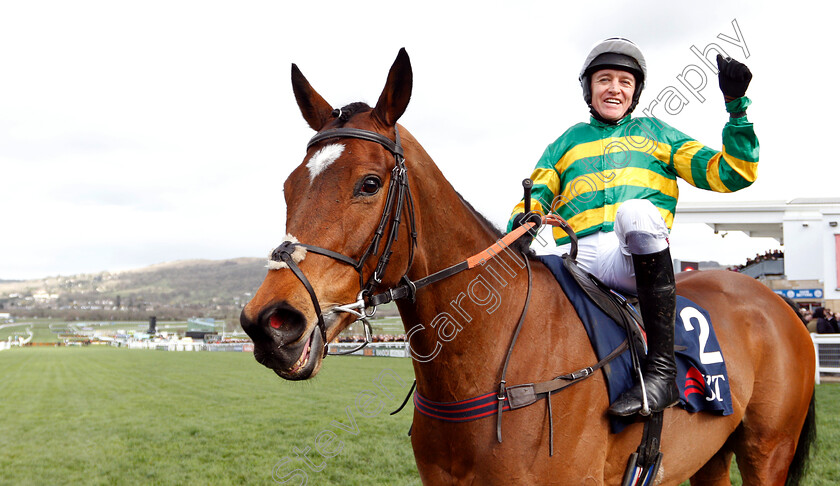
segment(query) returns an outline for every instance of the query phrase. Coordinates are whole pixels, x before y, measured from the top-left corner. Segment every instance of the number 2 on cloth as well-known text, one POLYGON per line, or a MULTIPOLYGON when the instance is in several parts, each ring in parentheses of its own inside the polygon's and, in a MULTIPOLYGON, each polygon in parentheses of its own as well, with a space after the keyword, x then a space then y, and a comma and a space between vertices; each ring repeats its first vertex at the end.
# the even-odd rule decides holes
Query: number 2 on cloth
POLYGON ((723 362, 722 354, 718 351, 708 352, 705 349, 710 334, 709 323, 700 311, 693 307, 687 306, 680 312, 680 316, 683 322, 686 331, 693 331, 695 327, 690 323, 691 319, 695 319, 700 328, 699 340, 700 350, 700 360, 702 364, 711 364, 723 362))

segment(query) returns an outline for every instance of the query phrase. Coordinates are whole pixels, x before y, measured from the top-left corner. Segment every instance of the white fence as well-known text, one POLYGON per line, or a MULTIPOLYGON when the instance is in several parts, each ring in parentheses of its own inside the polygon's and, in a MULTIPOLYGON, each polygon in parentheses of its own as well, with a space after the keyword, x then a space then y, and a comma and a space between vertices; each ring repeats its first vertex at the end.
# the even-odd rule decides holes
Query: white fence
MULTIPOLYGON (((179 343, 143 341, 115 342, 111 346, 126 347, 130 349, 145 349, 171 351, 220 351, 253 352, 255 346, 251 343, 187 343, 183 344, 179 343)), ((350 354, 362 356, 410 357, 407 342, 376 342, 350 354)), ((358 347, 362 343, 332 343, 329 347, 331 352, 345 352, 358 347)))
MULTIPOLYGON (((407 342, 375 342, 369 344, 364 348, 353 353, 350 355, 369 356, 400 357, 410 357, 407 342)), ((329 352, 345 352, 361 345, 361 343, 334 343, 329 346, 329 352)))
POLYGON ((183 343, 156 342, 146 341, 134 341, 126 343, 117 342, 111 344, 112 346, 127 347, 130 349, 145 349, 169 351, 218 351, 241 352, 253 352, 253 343, 183 343))
POLYGON ((815 349, 817 359, 817 363, 815 376, 817 385, 820 383, 820 373, 836 373, 840 374, 840 334, 811 334, 815 349))
MULTIPOLYGON (((820 384, 820 373, 840 373, 840 334, 811 334, 817 358, 817 363, 815 376, 816 384, 820 384)), ((374 356, 405 357, 411 356, 406 342, 386 342, 384 343, 372 343, 363 349, 352 353, 353 355, 374 356)), ((330 345, 330 352, 340 352, 358 347, 360 343, 335 343, 330 345)))
MULTIPOLYGON (((840 334, 811 334, 817 359, 815 378, 817 384, 820 384, 820 373, 835 373, 840 374, 840 334)), ((141 341, 127 343, 120 343, 120 345, 132 349, 150 349, 170 351, 218 351, 253 352, 253 343, 222 343, 210 344, 200 343, 184 344, 141 341)), ((362 356, 406 357, 411 357, 406 342, 379 342, 370 344, 364 348, 351 354, 362 356)), ((338 352, 345 351, 358 347, 360 343, 334 343, 330 345, 330 352, 338 352)), ((9 349, 9 342, 0 341, 0 350, 9 349)), ((114 347, 118 343, 112 343, 114 347)))

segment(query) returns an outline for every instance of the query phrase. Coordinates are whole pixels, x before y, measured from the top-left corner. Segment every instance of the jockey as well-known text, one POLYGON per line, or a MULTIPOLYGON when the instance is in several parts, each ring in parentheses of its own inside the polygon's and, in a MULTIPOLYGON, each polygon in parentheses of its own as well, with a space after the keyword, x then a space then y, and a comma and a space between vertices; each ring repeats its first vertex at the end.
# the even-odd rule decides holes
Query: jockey
MULTIPOLYGON (((722 133, 722 152, 709 148, 654 117, 631 118, 630 114, 638 103, 647 75, 646 62, 639 48, 631 41, 621 38, 611 38, 598 43, 586 58, 579 78, 591 116, 589 122, 575 124, 546 148, 531 176, 534 183, 530 205, 537 214, 556 213, 568 221, 579 238, 577 259, 580 266, 614 288, 637 296, 648 339, 648 354, 643 367, 648 403, 652 411, 660 411, 678 402, 674 348, 674 330, 676 297, 674 273, 668 239, 678 198, 677 176, 698 188, 720 192, 733 192, 749 186, 756 178, 759 148, 758 140, 745 112, 751 101, 744 96, 752 76, 745 64, 717 54, 719 84, 729 116, 722 133)), ((639 412, 643 407, 640 384, 636 384, 610 407, 610 413, 625 416, 639 412)), ((569 239, 560 228, 554 228, 555 245, 540 252, 561 255, 569 251, 569 239)), ((523 201, 515 206, 508 225, 509 231, 529 220, 523 201)), ((523 250, 528 248, 533 236, 527 233, 514 244, 523 250)))

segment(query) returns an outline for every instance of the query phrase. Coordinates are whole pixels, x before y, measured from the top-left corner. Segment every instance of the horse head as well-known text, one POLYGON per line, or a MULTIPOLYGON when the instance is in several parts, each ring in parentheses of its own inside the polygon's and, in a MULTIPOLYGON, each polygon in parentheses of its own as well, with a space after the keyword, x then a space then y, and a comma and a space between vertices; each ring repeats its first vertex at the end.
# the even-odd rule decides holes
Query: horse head
MULTIPOLYGON (((394 285, 410 266, 413 242, 410 237, 396 238, 397 234, 411 235, 413 217, 400 140, 410 136, 396 124, 409 102, 412 85, 412 72, 408 56, 403 48, 392 66, 384 88, 374 108, 357 102, 336 110, 313 89, 296 65, 292 65, 292 84, 297 103, 305 120, 317 133, 310 142, 304 159, 283 184, 287 209, 286 238, 270 257, 268 274, 252 300, 244 308, 240 318, 242 327, 253 341, 256 360, 283 378, 293 380, 307 379, 317 374, 329 342, 356 319, 353 312, 346 312, 347 303, 356 303, 355 314, 364 313, 365 292, 370 292, 380 285, 394 285)), ((406 154, 417 149, 407 145, 406 154)))

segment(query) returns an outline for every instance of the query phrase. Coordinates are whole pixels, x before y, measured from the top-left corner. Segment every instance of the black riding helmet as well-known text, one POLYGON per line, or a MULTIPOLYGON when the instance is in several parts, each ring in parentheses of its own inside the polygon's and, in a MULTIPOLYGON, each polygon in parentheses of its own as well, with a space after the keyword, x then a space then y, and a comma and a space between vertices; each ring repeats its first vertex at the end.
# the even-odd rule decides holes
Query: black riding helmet
POLYGON ((646 80, 646 62, 640 49, 632 42, 626 39, 615 37, 599 42, 591 51, 584 62, 579 78, 583 92, 583 97, 593 115, 600 120, 600 116, 592 107, 591 74, 602 69, 616 69, 630 72, 636 78, 636 85, 631 104, 625 116, 633 111, 637 105, 646 80))

